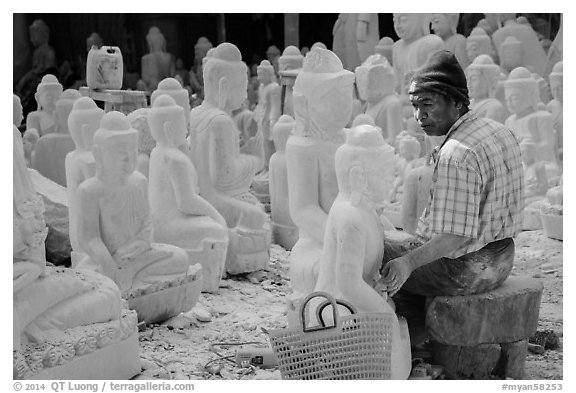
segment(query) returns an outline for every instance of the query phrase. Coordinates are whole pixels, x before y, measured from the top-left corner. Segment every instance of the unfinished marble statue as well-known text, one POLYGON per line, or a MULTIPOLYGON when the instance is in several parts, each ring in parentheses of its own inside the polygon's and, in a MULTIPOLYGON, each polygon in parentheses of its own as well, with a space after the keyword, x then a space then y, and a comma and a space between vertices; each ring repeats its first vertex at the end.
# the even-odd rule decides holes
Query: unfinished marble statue
POLYGON ((366 102, 365 113, 371 116, 374 120, 375 125, 382 130, 383 136, 389 144, 393 144, 395 137, 401 130, 403 126, 401 103, 399 96, 395 91, 396 82, 397 80, 395 71, 386 58, 379 54, 375 54, 368 57, 364 63, 355 69, 356 84, 360 98, 366 102))
POLYGON ((553 119, 551 114, 544 110, 540 110, 538 106, 539 101, 538 86, 537 82, 532 76, 529 70, 523 67, 518 67, 511 72, 508 78, 504 83, 506 100, 508 108, 512 114, 506 121, 505 125, 514 131, 520 142, 523 138, 531 138, 537 146, 537 161, 546 161, 557 166, 557 154, 556 137, 553 125, 553 119))
POLYGON ((424 164, 407 171, 404 178, 401 205, 401 226, 403 231, 415 235, 419 219, 428 203, 432 181, 433 171, 434 167, 428 161, 424 164))
POLYGON ((493 46, 492 41, 490 37, 485 30, 479 27, 475 27, 466 39, 466 50, 468 59, 473 62, 477 57, 483 54, 490 56, 494 61, 497 57, 496 51, 493 46))
POLYGON ((31 167, 37 170, 40 174, 61 185, 66 187, 66 172, 65 163, 66 155, 75 148, 74 142, 70 134, 68 127, 68 117, 72 109, 74 102, 81 97, 80 93, 76 90, 72 89, 68 89, 63 92, 55 103, 54 118, 56 125, 55 131, 41 136, 35 144, 31 167))
POLYGON ((394 28, 396 33, 400 39, 394 43, 393 50, 393 60, 392 64, 395 69, 398 80, 397 85, 397 92, 403 96, 407 93, 409 81, 413 71, 425 63, 429 55, 444 48, 444 43, 440 37, 429 32, 429 15, 416 13, 393 13, 394 28))
POLYGON ((190 266, 186 252, 180 248, 166 244, 152 243, 152 226, 149 210, 147 178, 135 170, 137 147, 137 131, 131 127, 125 115, 115 110, 105 114, 94 136, 93 154, 96 166, 96 174, 78 186, 78 211, 82 213, 79 218, 79 237, 80 247, 88 255, 79 262, 77 268, 97 271, 113 279, 132 309, 137 311, 139 319, 150 323, 162 321, 189 309, 194 305, 200 292, 202 274, 200 265, 190 266))
POLYGON ((362 64, 370 55, 374 54, 374 48, 379 40, 379 26, 377 13, 340 13, 333 27, 333 41, 332 50, 341 60, 344 68, 350 71, 354 71, 356 67, 362 64))
POLYGON ((495 97, 498 84, 500 82, 501 72, 500 68, 489 55, 483 54, 476 57, 472 63, 465 70, 467 79, 470 102, 470 109, 474 111, 478 117, 485 117, 504 123, 510 114, 505 105, 495 97))
POLYGON ((469 65, 471 61, 468 57, 466 51, 466 39, 462 34, 456 33, 460 15, 457 13, 433 13, 431 16, 431 30, 443 40, 445 49, 454 53, 462 69, 464 69, 469 65))
POLYGON ((507 37, 514 36, 521 44, 522 60, 521 65, 525 67, 531 71, 543 76, 544 74, 547 58, 546 54, 539 41, 536 32, 529 26, 517 22, 515 18, 515 14, 499 14, 500 22, 504 24, 492 34, 492 39, 494 47, 498 50, 506 39, 507 37))
POLYGON ((57 126, 54 118, 55 106, 56 101, 59 99, 64 89, 55 76, 51 74, 43 75, 41 82, 38 85, 34 96, 38 106, 37 110, 29 113, 26 119, 26 130, 34 128, 38 131, 39 137, 49 133, 55 132, 57 126))
POLYGON ((295 123, 294 119, 288 115, 282 115, 273 127, 272 130, 276 152, 270 157, 269 170, 269 181, 272 228, 274 243, 280 245, 287 250, 291 250, 298 239, 298 228, 294 223, 290 216, 289 205, 289 199, 286 157, 286 144, 289 137, 292 133, 295 123))
POLYGON ((154 241, 170 244, 183 248, 187 252, 190 265, 197 263, 202 264, 203 280, 203 291, 215 293, 218 289, 220 280, 224 273, 226 254, 228 243, 228 232, 225 220, 216 209, 198 194, 198 175, 189 157, 179 147, 186 143, 186 112, 168 95, 156 96, 148 115, 148 121, 152 135, 157 143, 150 156, 149 197, 154 241))
POLYGON ((391 65, 393 64, 393 60, 392 56, 393 50, 393 46, 394 42, 392 38, 388 37, 382 37, 374 49, 375 54, 380 54, 380 55, 385 57, 391 65))
POLYGON ((241 150, 239 146, 239 132, 231 116, 233 110, 238 109, 247 97, 247 68, 237 47, 230 43, 223 43, 215 48, 204 67, 204 77, 205 99, 201 105, 192 109, 190 116, 190 132, 195 134, 196 145, 190 147, 194 165, 198 173, 200 195, 208 201, 225 218, 229 231, 230 239, 227 256, 226 268, 229 273, 235 274, 263 269, 268 265, 271 235, 263 205, 248 191, 254 176, 264 165, 263 137, 260 132, 245 142, 241 150))
POLYGON ((546 105, 546 110, 552 114, 553 120, 553 126, 556 132, 557 141, 556 145, 559 149, 560 158, 562 158, 563 142, 563 62, 561 61, 555 64, 549 76, 550 88, 553 99, 546 105))
POLYGON ((280 116, 280 98, 281 94, 280 87, 276 80, 273 65, 267 60, 263 60, 257 68, 258 79, 260 83, 258 93, 258 103, 254 111, 254 116, 257 123, 259 132, 261 132, 264 140, 265 170, 268 170, 268 162, 270 157, 274 152, 274 145, 271 131, 273 126, 280 116))
POLYGON ((334 155, 337 149, 344 141, 344 127, 349 121, 352 108, 354 73, 343 69, 340 59, 331 51, 314 47, 306 56, 302 70, 298 75, 295 82, 293 100, 296 122, 293 135, 289 137, 286 147, 286 158, 288 175, 289 209, 291 217, 299 229, 299 239, 292 249, 290 257, 290 280, 295 301, 312 292, 316 283, 328 212, 338 192, 338 188, 334 166, 334 155))
MULTIPOLYGON (((94 272, 83 272, 46 265, 44 242, 48 231, 43 218, 44 206, 41 198, 36 194, 24 161, 21 135, 17 128, 13 126, 13 379, 128 379, 140 372, 139 352, 135 313, 122 309, 119 289, 112 280, 94 272)), ((19 106, 20 102, 15 95, 14 105, 19 106)))
POLYGON ((156 142, 152 136, 150 130, 147 119, 149 108, 140 108, 128 113, 127 118, 131 127, 137 130, 138 134, 138 152, 136 166, 136 170, 148 178, 149 176, 149 170, 150 156, 152 149, 156 146, 156 142))
POLYGON ((85 180, 95 175, 95 163, 92 151, 94 134, 98 128, 101 120, 104 115, 104 111, 98 107, 92 99, 88 97, 82 97, 75 101, 71 112, 68 118, 68 126, 70 133, 75 145, 75 149, 67 154, 65 160, 67 197, 68 201, 69 233, 70 241, 72 249, 71 255, 72 263, 72 267, 76 267, 79 261, 85 257, 85 253, 81 249, 78 237, 79 231, 78 225, 79 225, 78 219, 81 214, 78 210, 78 186, 85 180))
POLYGON ((175 74, 175 60, 174 56, 166 51, 166 41, 163 34, 158 27, 152 26, 147 34, 146 39, 149 49, 149 53, 143 56, 141 60, 141 66, 142 80, 146 83, 147 91, 152 91, 156 89, 160 81, 175 74))
POLYGON ((384 204, 392 177, 389 168, 393 165, 394 157, 393 148, 385 142, 380 131, 376 126, 360 125, 347 132, 346 143, 339 147, 335 156, 335 166, 339 192, 329 212, 324 239, 318 277, 314 290, 326 292, 336 298, 349 302, 360 312, 384 312, 392 315, 394 322, 392 346, 392 379, 407 379, 411 369, 411 358, 409 341, 402 343, 399 322, 386 294, 381 295, 373 289, 374 277, 379 277, 378 270, 384 254, 384 230, 376 210, 384 204))
POLYGON ((293 103, 293 87, 296 76, 303 65, 304 57, 304 53, 300 52, 296 46, 287 46, 278 60, 279 66, 279 71, 281 87, 285 92, 281 92, 281 109, 282 114, 286 114, 292 117, 294 116, 293 103))

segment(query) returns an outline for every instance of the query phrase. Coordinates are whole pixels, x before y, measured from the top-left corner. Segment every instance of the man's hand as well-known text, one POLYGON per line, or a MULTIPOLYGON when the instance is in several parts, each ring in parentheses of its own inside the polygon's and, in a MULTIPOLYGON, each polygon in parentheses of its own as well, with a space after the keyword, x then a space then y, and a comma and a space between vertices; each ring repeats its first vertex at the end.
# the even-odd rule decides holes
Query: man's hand
POLYGON ((389 296, 392 296, 398 292, 398 291, 407 280, 412 272, 412 268, 408 258, 406 256, 402 256, 388 262, 386 266, 386 275, 380 280, 385 287, 386 285, 389 296))

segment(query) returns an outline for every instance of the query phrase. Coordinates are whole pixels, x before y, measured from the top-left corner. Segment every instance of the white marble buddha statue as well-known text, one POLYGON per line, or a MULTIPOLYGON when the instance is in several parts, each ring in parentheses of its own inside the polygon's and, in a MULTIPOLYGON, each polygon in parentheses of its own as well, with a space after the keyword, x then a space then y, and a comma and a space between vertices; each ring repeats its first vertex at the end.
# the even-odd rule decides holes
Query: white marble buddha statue
POLYGON ((500 68, 489 55, 484 54, 476 57, 472 63, 465 69, 468 85, 469 95, 471 104, 470 109, 474 111, 478 117, 485 117, 504 123, 510 113, 504 104, 496 98, 496 90, 498 85, 501 80, 501 72, 500 68))
MULTIPOLYGON (((49 379, 52 367, 65 367, 69 362, 83 380, 89 375, 77 370, 83 368, 93 368, 89 374, 100 379, 111 377, 129 379, 140 371, 135 315, 122 315, 120 291, 112 280, 94 272, 83 272, 46 265, 44 243, 48 230, 44 221, 44 205, 42 199, 35 191, 24 161, 21 133, 13 126, 13 343, 14 379, 34 378, 49 379), (134 339, 116 348, 108 348, 107 355, 101 356, 88 354, 106 346, 125 340, 130 335, 134 339), (116 356, 122 360, 121 370, 111 371, 101 364, 112 361, 116 356), (83 356, 84 367, 81 362, 75 363, 76 357, 83 356)), ((20 101, 15 98, 14 105, 19 107, 20 101)))
POLYGON ((288 174, 290 214, 292 219, 299 229, 299 239, 292 249, 290 257, 290 276, 291 286, 294 292, 293 299, 297 301, 313 291, 316 281, 328 213, 338 192, 334 163, 334 155, 337 149, 344 141, 344 127, 349 121, 352 109, 354 73, 343 69, 340 59, 331 51, 314 47, 306 56, 302 70, 298 75, 295 82, 293 99, 296 122, 293 135, 289 137, 286 147, 286 157, 288 174))
POLYGON ((147 119, 149 108, 140 108, 128 113, 127 118, 131 127, 138 131, 138 152, 136 166, 136 170, 148 178, 149 174, 149 168, 150 156, 152 149, 156 146, 156 142, 151 134, 147 119))
POLYGON ((98 107, 92 99, 88 97, 80 97, 74 104, 68 119, 68 126, 70 133, 75 145, 75 149, 67 154, 65 159, 66 179, 66 183, 68 202, 69 233, 72 250, 71 255, 72 263, 72 267, 76 267, 78 263, 85 255, 80 246, 78 238, 79 230, 78 226, 79 224, 78 219, 81 214, 78 210, 78 195, 77 191, 78 187, 83 181, 92 177, 95 175, 95 163, 92 151, 94 134, 98 128, 101 120, 104 115, 104 111, 98 107))
POLYGON ((395 71, 386 58, 379 54, 375 54, 368 57, 364 63, 355 69, 356 84, 360 98, 366 102, 366 107, 364 112, 372 117, 376 126, 382 130, 383 136, 388 143, 392 144, 397 134, 401 131, 403 124, 401 102, 399 97, 395 90, 397 80, 395 71))
POLYGON ((500 66, 506 75, 511 71, 516 68, 522 66, 522 44, 517 38, 513 36, 509 36, 496 48, 498 52, 499 62, 500 66))
POLYGON ((373 288, 375 281, 379 276, 378 270, 384 255, 384 230, 376 210, 384 204, 393 175, 389 169, 394 159, 393 148, 385 142, 379 129, 369 125, 360 125, 348 131, 346 142, 336 150, 335 165, 339 191, 328 215, 318 276, 314 291, 325 291, 335 298, 349 302, 359 312, 384 312, 393 316, 393 332, 391 364, 391 379, 407 379, 411 369, 411 358, 409 342, 402 342, 399 322, 386 294, 380 294, 373 288))
POLYGON ((549 82, 551 93, 553 98, 546 106, 546 110, 552 114, 553 118, 553 126, 556 132, 557 140, 557 146, 560 150, 560 157, 562 157, 563 141, 563 62, 561 61, 555 64, 549 76, 549 82))
POLYGON ((464 69, 470 64, 471 60, 469 60, 466 51, 466 38, 461 34, 457 33, 457 29, 460 15, 457 13, 433 13, 431 16, 431 30, 443 40, 445 49, 454 53, 462 69, 464 69))
POLYGON ((506 121, 505 125, 514 131, 520 142, 523 138, 531 138, 537 146, 537 160, 544 161, 557 165, 557 156, 556 137, 553 125, 553 119, 551 114, 544 110, 539 109, 539 98, 537 81, 533 78, 529 70, 523 67, 518 67, 511 72, 508 78, 504 83, 506 100, 508 108, 512 114, 506 121))
POLYGON ((142 56, 141 63, 141 67, 142 79, 145 83, 148 91, 152 91, 156 89, 160 81, 175 74, 175 60, 174 56, 166 51, 166 41, 164 36, 158 27, 152 26, 147 34, 146 39, 149 51, 146 55, 142 56))
POLYGON ((148 115, 148 121, 152 135, 156 141, 156 146, 152 151, 150 158, 149 187, 150 207, 154 241, 174 245, 186 250, 190 264, 201 263, 203 273, 203 291, 217 292, 220 279, 224 273, 226 254, 228 243, 228 232, 225 220, 214 207, 198 194, 198 175, 190 159, 179 147, 187 142, 186 112, 168 95, 156 96, 148 115))
POLYGON ((80 93, 76 90, 72 89, 68 89, 63 92, 55 103, 54 118, 56 125, 55 131, 45 135, 40 136, 34 148, 34 155, 32 161, 32 168, 36 169, 39 173, 62 186, 66 187, 66 174, 65 163, 66 155, 75 148, 74 142, 70 134, 68 127, 68 117, 72 109, 74 102, 81 97, 80 93))
POLYGON ((409 81, 413 71, 424 64, 430 54, 443 49, 444 45, 442 39, 438 36, 434 34, 430 34, 429 28, 430 20, 428 14, 416 13, 393 13, 394 28, 399 40, 394 43, 393 50, 393 59, 392 64, 395 69, 398 80, 397 85, 397 92, 402 95, 407 94, 409 81))
POLYGON ((43 75, 41 82, 38 85, 34 96, 38 106, 37 110, 29 113, 26 119, 26 129, 30 129, 34 128, 38 131, 39 137, 49 133, 55 132, 57 127, 54 117, 54 113, 56 108, 55 103, 60 97, 64 89, 55 76, 51 74, 43 75))
POLYGON ((195 278, 200 267, 190 266, 186 252, 182 249, 171 245, 152 242, 152 225, 148 197, 148 183, 145 176, 136 171, 137 131, 131 127, 125 115, 116 111, 105 113, 94 136, 93 154, 96 166, 95 176, 84 181, 78 188, 79 236, 80 247, 88 255, 78 263, 77 269, 94 270, 112 278, 119 288, 124 298, 131 300, 146 295, 145 301, 134 306, 140 319, 150 323, 168 318, 191 308, 196 300, 188 291, 185 282, 195 278), (178 287, 185 291, 177 296, 165 289, 178 287))
POLYGON ((290 215, 289 206, 289 198, 286 156, 286 144, 289 137, 292 134, 295 123, 294 119, 288 115, 282 115, 273 127, 272 132, 276 152, 270 157, 269 170, 269 183, 271 210, 271 218, 274 243, 281 245, 285 250, 291 250, 298 239, 298 228, 294 223, 290 215))
POLYGON ((190 132, 195 134, 195 145, 190 147, 193 162, 198 173, 200 195, 216 208, 224 218, 230 231, 230 240, 226 266, 229 273, 236 274, 265 268, 269 261, 269 249, 271 234, 263 206, 249 191, 254 176, 264 165, 263 137, 260 132, 245 142, 241 150, 239 146, 239 132, 232 118, 232 111, 240 108, 247 95, 247 68, 237 47, 230 43, 223 43, 214 49, 213 54, 209 56, 204 68, 204 78, 205 98, 201 105, 191 110, 190 117, 190 132))
POLYGON ((303 65, 304 55, 296 46, 287 46, 278 60, 280 81, 283 92, 281 92, 281 113, 289 115, 293 117, 294 115, 292 95, 293 97, 293 86, 297 74, 303 65), (291 74, 289 77, 285 76, 287 74, 291 74))
POLYGON ((420 142, 414 137, 410 135, 404 135, 398 142, 398 153, 395 162, 394 179, 393 184, 389 192, 389 202, 392 203, 401 202, 402 199, 403 187, 406 175, 409 171, 423 164, 423 160, 417 160, 420 156, 421 148, 420 142))
POLYGON ((483 54, 490 56, 493 60, 497 60, 497 54, 493 46, 492 41, 490 37, 483 28, 475 27, 470 33, 466 40, 466 50, 468 59, 473 62, 475 58, 483 54))
POLYGON ((189 73, 190 87, 192 88, 192 92, 198 95, 199 98, 203 98, 203 77, 202 73, 203 65, 207 59, 208 52, 213 49, 214 49, 212 43, 205 37, 199 37, 194 47, 194 56, 193 65, 189 73))
POLYGON ((375 54, 380 54, 380 55, 385 57, 392 66, 393 62, 393 55, 392 57, 393 50, 393 46, 394 42, 392 38, 387 36, 381 38, 378 43, 375 47, 374 50, 375 54))
POLYGON ((268 162, 270 157, 274 152, 274 145, 271 131, 273 126, 280 116, 280 110, 281 90, 279 85, 276 80, 274 69, 271 63, 267 60, 263 60, 257 68, 258 79, 260 83, 258 91, 258 103, 254 111, 254 117, 258 125, 258 130, 262 133, 264 140, 265 170, 268 170, 268 162))
POLYGON ((364 62, 368 56, 374 54, 374 48, 379 39, 379 26, 377 13, 340 13, 333 27, 333 41, 332 50, 341 60, 344 68, 353 72, 355 68, 364 62))

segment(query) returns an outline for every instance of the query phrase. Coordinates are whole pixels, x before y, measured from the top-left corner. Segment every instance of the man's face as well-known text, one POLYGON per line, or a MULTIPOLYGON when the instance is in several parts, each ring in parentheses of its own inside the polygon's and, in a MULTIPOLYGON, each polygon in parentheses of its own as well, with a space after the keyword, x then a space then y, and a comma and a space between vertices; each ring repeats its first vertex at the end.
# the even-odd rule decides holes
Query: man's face
POLYGON ((410 100, 413 107, 414 117, 424 132, 430 136, 442 136, 446 134, 450 128, 460 116, 459 111, 454 100, 450 100, 437 93, 424 91, 409 95, 410 100))

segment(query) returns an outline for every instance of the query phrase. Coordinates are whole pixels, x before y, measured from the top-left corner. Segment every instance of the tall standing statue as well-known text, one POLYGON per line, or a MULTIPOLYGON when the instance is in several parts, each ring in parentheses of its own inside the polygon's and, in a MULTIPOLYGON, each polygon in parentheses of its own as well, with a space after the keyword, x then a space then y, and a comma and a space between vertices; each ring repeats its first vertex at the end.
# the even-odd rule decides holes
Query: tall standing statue
POLYGON ((273 65, 267 60, 263 60, 257 68, 257 73, 260 84, 258 92, 258 103, 254 111, 254 116, 258 125, 258 129, 262 134, 264 139, 265 169, 268 170, 268 162, 270 157, 274 152, 274 145, 271 131, 273 126, 280 116, 280 87, 276 80, 273 65))
POLYGON ((235 274, 263 269, 268 265, 271 234, 263 206, 249 191, 254 176, 264 165, 263 136, 259 132, 239 147, 239 132, 232 118, 232 111, 238 109, 247 98, 247 66, 242 60, 240 52, 236 46, 230 43, 222 43, 213 50, 204 67, 204 77, 205 99, 201 105, 191 110, 190 117, 190 132, 195 134, 195 145, 190 147, 192 158, 199 176, 199 192, 224 218, 230 231, 230 238, 226 266, 228 272, 235 274))
POLYGON ((201 100, 204 96, 203 65, 208 54, 208 53, 213 47, 212 43, 205 37, 199 37, 194 47, 194 59, 192 68, 189 73, 190 87, 192 88, 192 92, 196 94, 201 100))
MULTIPOLYGON (((13 130, 13 360, 13 379, 53 379, 68 378, 91 379, 129 379, 140 371, 135 313, 122 310, 120 292, 112 280, 93 272, 83 272, 46 265, 44 242, 48 231, 44 221, 44 205, 42 199, 35 191, 24 161, 22 139, 19 130, 14 125, 13 130)), ((19 98, 14 95, 14 111, 20 115, 18 125, 22 119, 22 109, 19 98)))
POLYGON ((96 166, 96 175, 81 183, 78 189, 79 234, 80 247, 88 255, 78 263, 77 268, 98 271, 115 281, 123 296, 138 313, 139 319, 151 323, 169 318, 191 308, 199 295, 201 271, 201 266, 190 266, 186 252, 180 248, 166 244, 152 243, 152 227, 148 197, 148 183, 145 176, 136 171, 137 131, 131 128, 126 116, 119 112, 113 111, 105 114, 94 136, 93 152, 96 166))
POLYGON ((333 43, 332 47, 334 52, 341 60, 344 68, 350 71, 354 71, 356 67, 363 63, 369 55, 374 54, 374 48, 379 40, 379 31, 378 14, 374 13, 340 13, 336 22, 333 28, 333 43))
POLYGON ((354 74, 344 69, 339 58, 331 51, 316 47, 307 54, 302 70, 298 75, 294 87, 293 101, 296 120, 294 135, 289 137, 286 147, 286 155, 288 175, 290 212, 291 217, 299 229, 299 239, 292 249, 290 257, 290 280, 296 302, 313 291, 317 278, 328 212, 338 192, 338 188, 334 166, 334 157, 336 150, 344 141, 344 127, 348 123, 352 109, 354 74))
POLYGON ((179 147, 186 144, 186 117, 187 113, 168 95, 156 96, 148 115, 148 121, 152 135, 157 143, 150 156, 149 191, 151 215, 154 241, 175 245, 186 250, 190 264, 201 263, 203 273, 203 291, 217 292, 220 279, 224 273, 228 236, 228 232, 225 220, 214 207, 198 194, 198 175, 189 157, 179 147))
POLYGON ((464 69, 469 65, 471 60, 469 60, 466 51, 466 38, 461 34, 457 33, 457 28, 459 20, 459 13, 433 13, 431 16, 431 28, 435 34, 439 36, 443 40, 445 49, 454 53, 461 67, 464 69))
POLYGON ((394 142, 396 135, 402 130, 403 124, 401 102, 399 97, 395 90, 397 80, 395 71, 386 58, 379 54, 375 54, 368 57, 364 63, 355 69, 356 80, 356 84, 360 98, 366 102, 366 106, 365 113, 372 117, 376 126, 380 128, 386 141, 390 144, 394 142))
POLYGON ((166 41, 163 34, 158 27, 154 26, 150 28, 146 38, 149 50, 149 53, 145 55, 141 58, 142 63, 141 67, 142 79, 145 83, 148 91, 152 91, 156 89, 160 81, 175 74, 175 61, 174 56, 166 51, 166 41))
POLYGON ((79 230, 79 224, 78 219, 82 213, 78 211, 78 186, 85 180, 89 179, 95 175, 95 164, 94 157, 92 153, 94 134, 98 128, 101 120, 104 115, 104 111, 96 106, 95 102, 90 97, 80 97, 74 104, 71 112, 68 118, 68 125, 70 133, 75 145, 75 149, 67 154, 65 159, 66 179, 66 183, 68 202, 69 231, 70 241, 72 249, 71 255, 72 263, 72 267, 76 267, 78 263, 85 255, 80 246, 78 238, 79 230))

